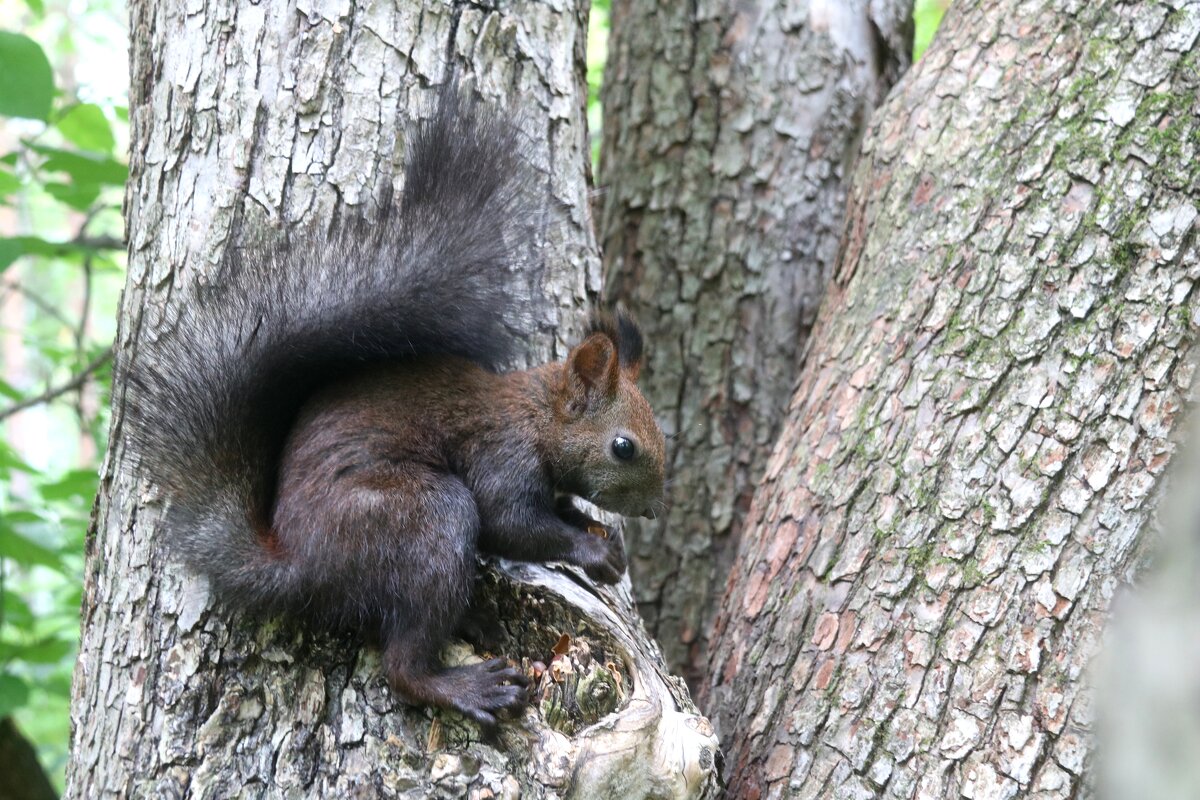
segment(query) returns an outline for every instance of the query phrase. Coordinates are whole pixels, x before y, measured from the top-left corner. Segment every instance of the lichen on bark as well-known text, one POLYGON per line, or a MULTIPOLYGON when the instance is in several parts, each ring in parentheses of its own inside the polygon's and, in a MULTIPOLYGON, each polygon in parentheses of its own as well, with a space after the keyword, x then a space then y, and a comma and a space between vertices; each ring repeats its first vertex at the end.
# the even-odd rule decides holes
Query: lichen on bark
POLYGON ((1085 794, 1093 708, 1085 676, 1115 593, 1138 573, 1186 394, 1194 379, 1200 312, 1197 208, 1200 203, 1200 78, 1194 65, 1200 10, 1194 3, 1028 2, 953 4, 933 45, 877 114, 854 179, 841 253, 786 422, 753 505, 748 531, 719 621, 708 706, 730 751, 734 797, 1065 798, 1085 794))

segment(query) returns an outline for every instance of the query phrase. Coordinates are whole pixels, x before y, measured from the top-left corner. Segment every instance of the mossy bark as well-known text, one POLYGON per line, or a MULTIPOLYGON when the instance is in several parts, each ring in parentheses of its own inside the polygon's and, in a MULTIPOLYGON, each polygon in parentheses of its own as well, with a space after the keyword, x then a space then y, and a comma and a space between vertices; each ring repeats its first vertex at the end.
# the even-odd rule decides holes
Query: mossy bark
POLYGON ((1085 795, 1093 715, 1085 671, 1099 643, 1114 593, 1139 570, 1194 372, 1200 316, 1197 210, 1200 200, 1200 7, 1191 2, 998 2, 953 4, 934 43, 876 114, 854 177, 841 252, 781 434, 750 512, 750 521, 717 626, 707 706, 729 751, 732 797, 1065 798, 1085 795))

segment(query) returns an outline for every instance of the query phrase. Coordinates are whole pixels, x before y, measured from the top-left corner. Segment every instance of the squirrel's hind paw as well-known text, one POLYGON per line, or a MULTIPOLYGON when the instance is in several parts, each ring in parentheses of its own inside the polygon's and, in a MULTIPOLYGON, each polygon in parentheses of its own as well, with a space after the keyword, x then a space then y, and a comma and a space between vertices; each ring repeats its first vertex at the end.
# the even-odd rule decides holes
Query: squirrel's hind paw
POLYGON ((487 728, 498 725, 497 714, 506 711, 518 712, 529 703, 528 678, 521 670, 511 665, 503 658, 496 658, 482 663, 458 667, 448 671, 444 677, 454 685, 449 691, 450 707, 487 728))

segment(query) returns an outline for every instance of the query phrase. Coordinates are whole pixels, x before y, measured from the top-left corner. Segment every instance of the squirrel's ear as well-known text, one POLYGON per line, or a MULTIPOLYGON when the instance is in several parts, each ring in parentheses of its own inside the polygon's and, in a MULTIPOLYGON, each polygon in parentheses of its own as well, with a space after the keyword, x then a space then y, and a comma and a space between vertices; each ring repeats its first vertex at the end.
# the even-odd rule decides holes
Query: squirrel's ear
POLYGON ((590 335, 599 333, 606 335, 616 349, 620 368, 630 381, 636 381, 642 368, 644 357, 643 337, 640 329, 633 317, 619 304, 612 313, 596 310, 592 312, 585 334, 590 335))
POLYGON ((596 333, 589 336, 569 352, 565 366, 565 398, 567 406, 575 413, 581 413, 601 402, 615 396, 618 390, 619 368, 617 348, 609 337, 601 333, 596 333))

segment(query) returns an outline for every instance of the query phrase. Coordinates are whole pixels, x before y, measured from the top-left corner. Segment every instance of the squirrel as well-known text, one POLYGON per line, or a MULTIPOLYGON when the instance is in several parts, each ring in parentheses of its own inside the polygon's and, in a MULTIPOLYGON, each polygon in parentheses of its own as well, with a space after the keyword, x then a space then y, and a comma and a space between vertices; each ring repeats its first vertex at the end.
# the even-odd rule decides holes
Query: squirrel
POLYGON ((377 219, 336 222, 325 232, 299 236, 279 246, 228 250, 215 282, 182 305, 170 329, 140 346, 150 352, 117 372, 126 390, 131 449, 167 499, 162 523, 168 547, 192 570, 207 575, 215 596, 248 610, 294 614, 331 628, 354 628, 379 641, 387 682, 405 702, 456 710, 486 726, 527 703, 524 674, 504 659, 442 669, 439 652, 469 608, 479 553, 532 562, 561 561, 581 567, 592 580, 615 584, 627 567, 622 538, 574 506, 574 496, 623 515, 652 515, 663 494, 664 437, 636 383, 643 358, 643 336, 626 312, 597 313, 565 360, 525 370, 499 371, 518 350, 523 335, 504 322, 522 310, 506 274, 535 243, 528 224, 540 211, 533 188, 539 180, 514 125, 449 83, 431 113, 409 136, 404 186, 398 205, 387 198, 377 219))

